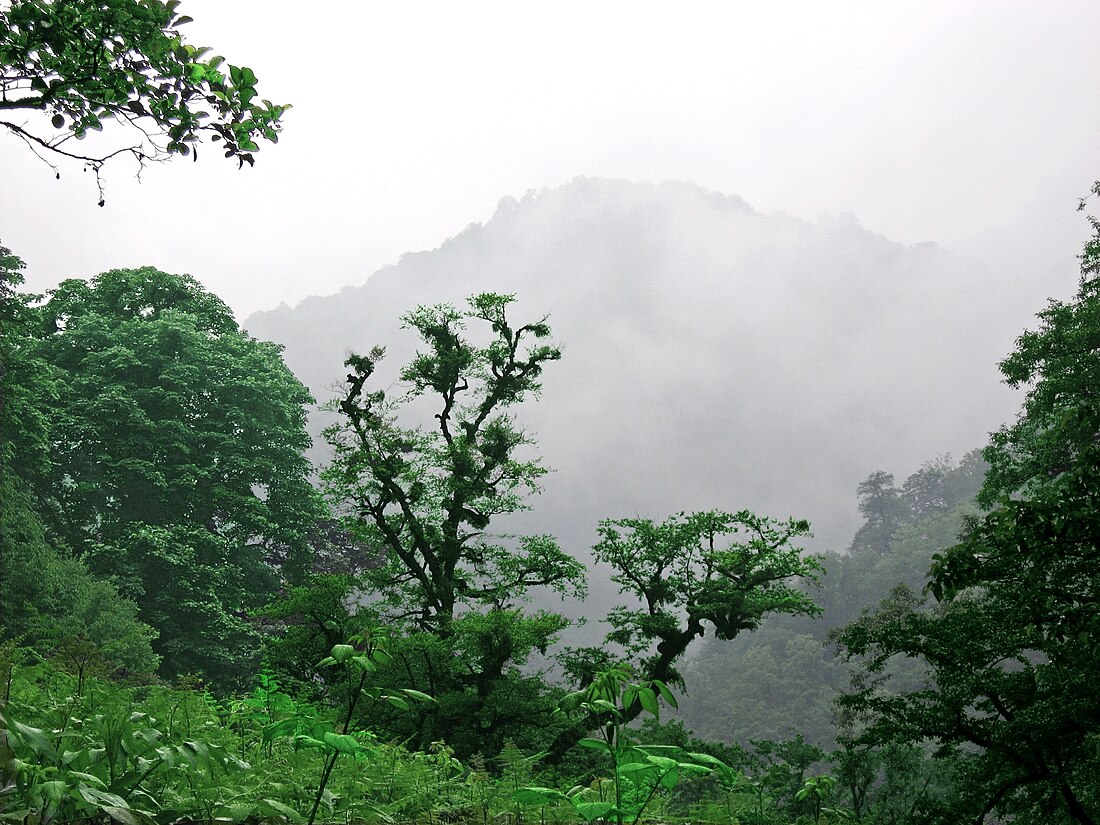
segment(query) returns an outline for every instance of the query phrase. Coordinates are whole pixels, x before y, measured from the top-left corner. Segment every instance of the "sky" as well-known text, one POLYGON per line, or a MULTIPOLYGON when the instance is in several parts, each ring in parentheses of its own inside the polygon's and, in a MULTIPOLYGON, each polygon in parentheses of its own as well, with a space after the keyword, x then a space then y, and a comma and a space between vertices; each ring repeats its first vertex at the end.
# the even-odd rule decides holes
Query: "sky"
POLYGON ((261 97, 292 105, 278 146, 263 145, 254 169, 239 170, 214 150, 145 170, 139 183, 125 163, 107 170, 106 206, 100 209, 92 175, 64 166, 60 181, 13 137, 0 134, 0 241, 26 260, 29 288, 42 292, 67 277, 88 277, 110 268, 147 265, 194 275, 230 304, 240 316, 359 283, 406 252, 434 248, 470 223, 487 220, 502 197, 559 185, 579 175, 647 181, 681 180, 742 197, 757 210, 806 218, 852 213, 869 229, 905 243, 933 240, 954 251, 1042 267, 1075 253, 1088 228, 1073 207, 1100 173, 1100 110, 1093 97, 1100 70, 1100 5, 1091 0, 866 2, 579 3, 483 2, 322 3, 182 0, 188 40, 255 69, 261 97))

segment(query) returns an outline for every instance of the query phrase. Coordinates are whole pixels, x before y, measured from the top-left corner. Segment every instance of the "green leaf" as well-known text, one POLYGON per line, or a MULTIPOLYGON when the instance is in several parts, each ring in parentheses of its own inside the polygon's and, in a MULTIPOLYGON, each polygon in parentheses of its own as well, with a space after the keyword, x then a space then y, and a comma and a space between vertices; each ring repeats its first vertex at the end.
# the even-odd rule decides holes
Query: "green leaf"
POLYGON ((352 663, 360 670, 365 672, 372 673, 377 671, 377 665, 371 658, 365 655, 356 655, 351 658, 352 663))
POLYGON ((57 755, 55 748, 43 730, 26 725, 14 720, 9 720, 9 730, 17 735, 23 743, 30 746, 37 756, 53 761, 57 755))
POLYGON ((349 735, 332 733, 324 733, 323 740, 330 747, 339 752, 349 754, 354 754, 360 751, 361 747, 358 741, 353 737, 349 735))
POLYGON ((68 789, 68 784, 61 780, 50 780, 39 784, 36 786, 43 799, 47 801, 50 805, 55 805, 63 799, 68 789))
POLYGON ((87 802, 98 807, 112 807, 125 809, 129 809, 129 804, 118 795, 96 789, 83 786, 78 786, 77 790, 80 796, 87 802))
POLYGON ((270 742, 277 738, 290 736, 297 732, 300 723, 298 719, 292 718, 288 718, 262 727, 262 737, 264 742, 270 742))
POLYGON ((664 770, 671 770, 676 768, 679 764, 677 760, 667 757, 656 755, 647 755, 647 761, 651 764, 656 766, 664 770))
MULTIPOLYGON (((66 775, 69 777, 76 777, 95 788, 106 790, 106 784, 98 777, 84 772, 76 771, 68 771, 66 775)), ((72 755, 77 755, 81 752, 77 752, 72 755)))
POLYGON ((216 816, 215 821, 220 823, 227 820, 231 822, 244 822, 255 815, 256 811, 256 806, 252 804, 241 802, 231 802, 220 806, 216 809, 216 816))
POLYGON ((338 644, 333 647, 330 654, 335 663, 343 663, 352 658, 355 654, 355 650, 353 646, 348 644, 338 644))
POLYGON ((723 769, 727 771, 733 770, 722 760, 712 755, 698 752, 688 752, 687 756, 699 763, 713 767, 711 768, 723 769))
POLYGON ((662 775, 659 781, 660 786, 670 790, 677 786, 679 779, 679 766, 677 766, 662 775))
POLYGON ((523 787, 516 789, 513 793, 513 800, 520 804, 535 805, 545 805, 565 800, 567 799, 566 795, 559 790, 543 787, 523 787))
POLYGON ((610 746, 604 741, 592 738, 586 738, 580 740, 577 744, 582 747, 600 750, 610 750, 610 746))
POLYGON ((628 710, 638 701, 640 688, 636 685, 630 685, 623 691, 622 698, 623 708, 628 710))
POLYGON ((155 820, 146 813, 122 806, 101 806, 100 810, 109 816, 111 820, 127 825, 156 825, 155 820))
POLYGON ((409 704, 405 700, 398 696, 390 694, 383 696, 387 702, 400 710, 405 711, 409 711, 409 704))
POLYGON ((293 823, 301 822, 303 819, 302 815, 292 808, 282 802, 268 798, 264 798, 260 800, 260 806, 265 807, 276 814, 284 817, 289 821, 293 823))
POLYGON ((652 688, 646 687, 639 689, 638 696, 641 702, 643 709, 657 718, 660 710, 656 694, 652 688))
POLYGON ((678 768, 679 770, 700 775, 707 775, 713 772, 713 769, 707 766, 689 763, 679 763, 678 768))
POLYGON ((665 683, 659 680, 653 680, 652 684, 657 688, 662 699, 671 707, 675 709, 679 707, 675 698, 675 697, 665 684, 665 683))
POLYGON ((577 814, 581 816, 586 822, 591 823, 598 819, 605 817, 613 811, 615 806, 609 802, 578 802, 574 800, 574 808, 577 814))
POLYGON ((619 716, 620 714, 618 708, 612 703, 604 699, 597 699, 587 704, 592 710, 597 710, 610 713, 619 716))

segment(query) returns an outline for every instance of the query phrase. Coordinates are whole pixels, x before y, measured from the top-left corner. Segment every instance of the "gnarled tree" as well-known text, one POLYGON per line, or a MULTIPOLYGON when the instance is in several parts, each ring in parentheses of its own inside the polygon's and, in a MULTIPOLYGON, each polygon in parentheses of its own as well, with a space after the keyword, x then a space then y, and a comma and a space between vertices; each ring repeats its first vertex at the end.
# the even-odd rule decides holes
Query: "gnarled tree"
POLYGON ((533 650, 545 651, 569 621, 553 613, 524 614, 521 607, 532 587, 546 587, 563 594, 584 594, 584 566, 561 550, 552 536, 497 536, 489 531, 495 518, 526 509, 525 496, 536 491, 546 468, 526 450, 533 443, 511 417, 508 409, 539 392, 543 367, 560 358, 560 350, 547 342, 551 330, 544 319, 516 326, 506 317, 513 296, 482 294, 471 298, 466 311, 447 305, 419 308, 403 318, 406 327, 414 329, 428 346, 399 372, 408 389, 392 399, 384 389, 368 389, 383 350, 349 358, 348 390, 338 405, 343 418, 326 432, 334 451, 334 462, 324 475, 329 496, 355 538, 381 551, 382 563, 364 573, 365 593, 375 611, 407 631, 395 648, 395 666, 405 670, 398 678, 439 698, 439 705, 420 718, 412 734, 422 746, 443 737, 461 752, 488 752, 503 745, 503 738, 531 732, 531 720, 553 709, 542 684, 520 670, 533 650), (465 331, 468 322, 477 322, 485 344, 474 343, 465 331), (429 425, 413 423, 426 404, 435 411, 429 425))
POLYGON ((815 614, 821 610, 796 584, 797 580, 813 581, 822 567, 814 557, 805 555, 791 542, 810 533, 807 520, 766 518, 745 510, 733 514, 716 511, 675 515, 658 524, 648 519, 606 520, 600 523, 601 541, 593 548, 596 559, 614 567, 613 581, 620 585, 620 592, 633 596, 641 607, 618 606, 607 617, 613 628, 607 640, 622 645, 635 656, 656 647, 656 652, 643 661, 644 678, 680 684, 680 675, 674 666, 693 640, 703 636, 710 626, 718 639, 729 640, 746 630, 753 630, 768 613, 815 614))

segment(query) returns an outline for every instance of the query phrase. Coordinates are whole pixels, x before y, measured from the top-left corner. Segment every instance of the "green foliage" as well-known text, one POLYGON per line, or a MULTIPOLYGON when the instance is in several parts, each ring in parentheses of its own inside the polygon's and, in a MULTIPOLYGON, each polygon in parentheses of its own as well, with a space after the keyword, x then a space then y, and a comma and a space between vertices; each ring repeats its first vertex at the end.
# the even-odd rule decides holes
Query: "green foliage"
MULTIPOLYGON (((945 456, 926 463, 900 486, 894 484, 890 474, 876 471, 859 489, 865 520, 847 555, 828 554, 820 559, 824 571, 814 596, 824 609, 820 616, 776 615, 750 634, 742 634, 728 643, 708 636, 683 670, 690 700, 683 702, 682 718, 701 738, 749 746, 750 740, 783 739, 801 733, 810 742, 831 751, 836 746, 837 730, 832 702, 849 686, 849 667, 835 656, 829 639, 833 632, 857 618, 862 607, 879 603, 900 583, 920 590, 934 555, 956 543, 966 518, 979 512, 972 501, 986 466, 976 450, 954 464, 945 456), (888 540, 873 537, 883 525, 882 510, 886 503, 892 508, 888 540), (877 490, 878 504, 868 501, 868 490, 877 490)), ((891 662, 895 689, 920 687, 925 668, 917 661, 891 662)))
POLYGON ((406 685, 416 686, 435 697, 438 703, 430 707, 415 707, 407 714, 379 710, 372 721, 390 736, 425 750, 435 741, 445 740, 463 760, 481 754, 492 759, 510 742, 526 750, 541 750, 566 722, 550 719, 560 692, 548 685, 544 674, 523 667, 536 649, 544 652, 568 622, 560 616, 542 611, 530 615, 517 611, 497 610, 484 613, 470 612, 453 621, 453 634, 446 640, 426 631, 407 633, 393 640, 394 662, 380 669, 377 683, 391 690, 406 685))
POLYGON ((7 733, 6 747, 0 744, 0 771, 6 781, 1 798, 5 818, 39 817, 44 823, 105 815, 128 825, 169 819, 174 811, 216 812, 209 790, 196 789, 249 767, 221 745, 195 739, 170 741, 162 726, 148 714, 132 709, 117 692, 93 682, 86 696, 78 692, 60 702, 39 693, 33 710, 42 720, 37 726, 20 721, 15 713, 28 710, 25 696, 16 694, 0 716, 0 725, 7 733))
POLYGON ((991 510, 970 520, 958 543, 935 557, 927 589, 939 603, 931 606, 903 594, 846 629, 840 638, 850 654, 863 657, 865 672, 843 704, 866 720, 862 741, 869 743, 933 741, 937 756, 951 764, 955 792, 950 812, 935 812, 941 821, 958 821, 960 815, 980 821, 990 814, 1048 822, 1094 822, 1100 814, 1100 799, 1095 782, 1100 705, 1093 687, 1100 673, 1096 607, 1100 600, 1100 558, 1095 537, 1100 534, 1100 410, 1094 392, 1100 370, 1100 284, 1086 274, 1073 303, 1054 302, 1040 315, 1044 327, 1020 337, 1016 351, 1000 365, 1010 385, 1032 385, 1018 423, 996 432, 985 455, 991 466, 979 498, 991 510), (931 683, 922 690, 890 691, 883 677, 889 662, 902 656, 927 664, 931 683))
POLYGON ((301 451, 310 443, 304 427, 308 391, 285 369, 275 345, 259 342, 239 330, 228 308, 191 278, 145 269, 108 271, 89 282, 64 281, 39 311, 41 327, 28 356, 43 361, 66 389, 48 409, 49 472, 38 487, 45 522, 52 539, 86 560, 94 574, 113 577, 120 591, 138 603, 142 619, 157 629, 165 676, 199 672, 223 688, 245 678, 255 665, 258 637, 244 612, 265 604, 280 582, 268 559, 283 560, 282 575, 300 579, 309 563, 308 531, 324 511, 309 481, 310 468, 301 451))
POLYGON ((58 405, 58 374, 36 351, 40 312, 34 303, 41 297, 20 293, 22 262, 7 249, 0 246, 0 319, 5 333, 0 337, 0 502, 0 615, 4 624, 3 632, 47 653, 63 637, 81 636, 95 644, 114 669, 122 668, 139 674, 155 670, 158 660, 150 646, 156 633, 137 619, 135 603, 120 596, 114 583, 95 579, 82 561, 70 557, 54 544, 43 520, 36 492, 46 483, 52 469, 49 410, 58 405))
POLYGON ((296 716, 274 722, 265 727, 264 735, 266 742, 277 736, 293 735, 294 747, 316 749, 324 753, 324 762, 307 822, 313 825, 337 760, 343 754, 357 759, 375 752, 371 746, 374 737, 368 732, 360 731, 353 735, 353 724, 360 701, 366 698, 371 706, 383 701, 406 712, 411 702, 434 702, 433 698, 415 689, 406 688, 395 692, 388 692, 378 687, 367 687, 368 679, 390 660, 388 634, 380 628, 373 629, 351 638, 348 643, 335 645, 328 656, 319 662, 318 667, 349 665, 358 676, 357 684, 351 695, 341 727, 337 730, 330 724, 296 716))
POLYGON ((560 349, 545 342, 551 334, 545 319, 515 327, 506 314, 514 297, 485 293, 471 298, 464 312, 450 306, 421 307, 403 317, 404 325, 416 331, 427 347, 400 371, 408 390, 396 398, 368 387, 383 350, 349 358, 348 390, 339 404, 342 420, 325 432, 336 456, 323 475, 329 496, 355 539, 380 550, 381 562, 363 575, 372 610, 405 627, 408 638, 397 644, 406 678, 439 699, 439 707, 409 732, 403 719, 397 725, 424 747, 441 737, 465 756, 501 748, 505 738, 524 743, 515 723, 529 727, 530 713, 552 709, 534 680, 519 671, 533 650, 544 652, 568 622, 552 614, 524 615, 520 609, 532 588, 545 587, 562 594, 584 594, 584 565, 562 551, 551 536, 495 536, 489 531, 494 518, 526 509, 525 495, 535 492, 546 469, 526 452, 532 441, 516 425, 508 409, 539 392, 543 367, 560 358, 560 349), (429 426, 409 426, 427 403, 437 410, 429 426), (468 322, 480 326, 481 345, 465 332, 468 322))
POLYGON ((1014 494, 1026 497, 1058 482, 1060 477, 1074 468, 1097 463, 1099 448, 1095 434, 1100 430, 1100 404, 1093 393, 1100 380, 1100 278, 1083 279, 1074 300, 1066 302, 1052 300, 1040 314, 1041 328, 1021 334, 1015 351, 999 365, 1006 382, 1013 387, 1030 387, 1017 423, 994 432, 984 457, 992 465, 979 499, 987 508, 1014 494))
POLYGON ((627 722, 642 711, 658 718, 661 700, 675 709, 676 700, 665 684, 657 679, 634 683, 632 671, 626 665, 617 665, 596 674, 589 685, 564 697, 559 710, 563 712, 582 711, 599 732, 597 738, 580 739, 578 747, 594 749, 607 755, 612 767, 613 800, 591 798, 590 790, 600 791, 599 780, 590 788, 575 787, 569 794, 543 787, 528 787, 517 789, 512 796, 519 804, 544 806, 568 800, 579 817, 586 822, 613 816, 620 825, 629 817, 636 824, 661 790, 674 790, 683 775, 709 774, 720 760, 708 755, 686 754, 679 747, 654 745, 642 746, 631 743, 627 735, 627 722))
POLYGON ((56 379, 46 363, 32 355, 32 336, 38 324, 37 312, 34 305, 42 296, 22 292, 24 261, 0 244, 0 324, 4 333, 0 338, 0 475, 6 480, 16 476, 30 485, 48 471, 49 461, 48 425, 46 411, 58 397, 56 379))
POLYGON ((695 638, 703 636, 709 624, 718 639, 730 640, 744 630, 754 630, 767 613, 816 614, 820 608, 791 582, 798 578, 814 581, 821 568, 816 558, 804 556, 790 541, 809 532, 809 522, 790 519, 783 521, 760 517, 746 510, 732 515, 716 511, 674 516, 659 525, 647 519, 606 520, 600 523, 601 541, 592 549, 596 559, 614 567, 613 579, 624 592, 641 601, 641 609, 615 608, 607 618, 614 628, 607 640, 624 646, 634 656, 656 644, 656 654, 645 661, 645 673, 654 680, 682 682, 674 664, 695 638))
POLYGON ((58 170, 47 158, 76 160, 95 172, 103 206, 102 166, 115 156, 128 155, 140 164, 169 159, 175 155, 198 157, 198 144, 203 133, 221 144, 225 157, 253 165, 260 138, 277 143, 283 114, 290 107, 257 98, 257 78, 250 68, 232 65, 206 47, 196 47, 186 43, 179 29, 192 18, 176 13, 180 0, 109 0, 105 2, 58 2, 51 0, 15 0, 0 9, 0 114, 19 113, 19 120, 0 120, 0 125, 25 142, 34 153, 58 170), (70 139, 80 140, 111 125, 123 136, 118 143, 81 150, 73 149, 70 139), (22 117, 31 112, 40 113, 40 120, 32 127, 22 117))
POLYGON ((316 798, 317 779, 334 754, 340 754, 321 796, 320 809, 328 819, 373 823, 421 820, 447 810, 464 810, 472 799, 462 767, 442 743, 427 753, 414 754, 377 740, 367 731, 352 731, 349 740, 324 708, 298 701, 283 692, 269 675, 248 698, 218 701, 205 692, 151 687, 129 688, 89 674, 83 692, 77 691, 77 677, 45 664, 16 666, 11 694, 0 721, 0 820, 64 821, 105 816, 128 825, 190 821, 253 822, 260 820, 305 823, 316 798), (300 735, 286 732, 288 719, 300 735), (312 748, 306 737, 321 743, 312 748))
POLYGON ((505 410, 539 391, 543 366, 560 358, 560 349, 541 342, 551 335, 545 319, 513 328, 505 313, 514 297, 486 294, 472 297, 464 313, 450 306, 421 307, 403 317, 404 325, 417 331, 428 347, 400 372, 410 389, 395 403, 384 390, 365 389, 384 350, 349 358, 348 392, 338 406, 345 419, 325 432, 336 453, 333 464, 324 474, 330 496, 348 514, 350 530, 365 542, 385 549, 383 564, 367 573, 367 582, 399 616, 411 619, 418 627, 445 635, 458 611, 467 605, 506 608, 522 601, 530 587, 547 586, 563 593, 583 593, 583 566, 560 550, 550 536, 524 536, 509 549, 485 531, 495 517, 525 509, 523 495, 537 491, 537 481, 547 470, 536 460, 521 460, 523 448, 532 443, 505 410), (433 429, 403 426, 398 419, 399 408, 427 394, 437 407, 433 429), (487 346, 477 346, 464 336, 467 319, 487 324, 494 337, 487 346))
MULTIPOLYGON (((332 648, 372 623, 369 617, 360 617, 348 611, 356 581, 353 576, 334 574, 309 575, 301 584, 287 588, 274 600, 256 614, 262 621, 274 625, 273 630, 264 640, 265 659, 280 679, 291 684, 300 692, 314 692, 318 698, 323 692, 317 682, 316 663, 330 653, 332 648)), ((324 671, 321 678, 329 683, 336 674, 324 671)))

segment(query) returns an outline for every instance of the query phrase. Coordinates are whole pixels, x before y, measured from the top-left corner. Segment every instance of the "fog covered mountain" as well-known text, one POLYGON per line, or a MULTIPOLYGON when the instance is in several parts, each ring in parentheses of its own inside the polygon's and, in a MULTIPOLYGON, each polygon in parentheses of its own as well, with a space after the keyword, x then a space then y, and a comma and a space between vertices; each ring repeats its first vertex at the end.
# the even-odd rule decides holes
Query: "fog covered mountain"
POLYGON ((323 400, 333 397, 346 353, 386 344, 389 379, 413 351, 417 341, 399 327, 398 316, 419 303, 459 302, 476 291, 516 293, 513 317, 520 321, 547 314, 565 356, 546 370, 542 398, 516 409, 521 424, 536 436, 551 474, 532 512, 514 519, 516 531, 555 533, 570 552, 586 552, 600 518, 640 515, 661 518, 680 510, 750 508, 769 515, 808 517, 816 530, 812 549, 844 549, 858 525, 854 487, 876 468, 912 470, 939 452, 961 453, 984 443, 988 431, 1014 416, 1019 398, 1000 384, 996 366, 1050 292, 1040 274, 1012 283, 977 261, 956 257, 933 243, 904 246, 862 227, 854 217, 827 218, 813 224, 784 215, 762 215, 742 200, 681 183, 648 184, 579 178, 559 188, 502 200, 491 221, 471 226, 436 249, 412 254, 370 276, 363 285, 252 316, 245 324, 252 335, 284 344, 287 364, 323 400))

